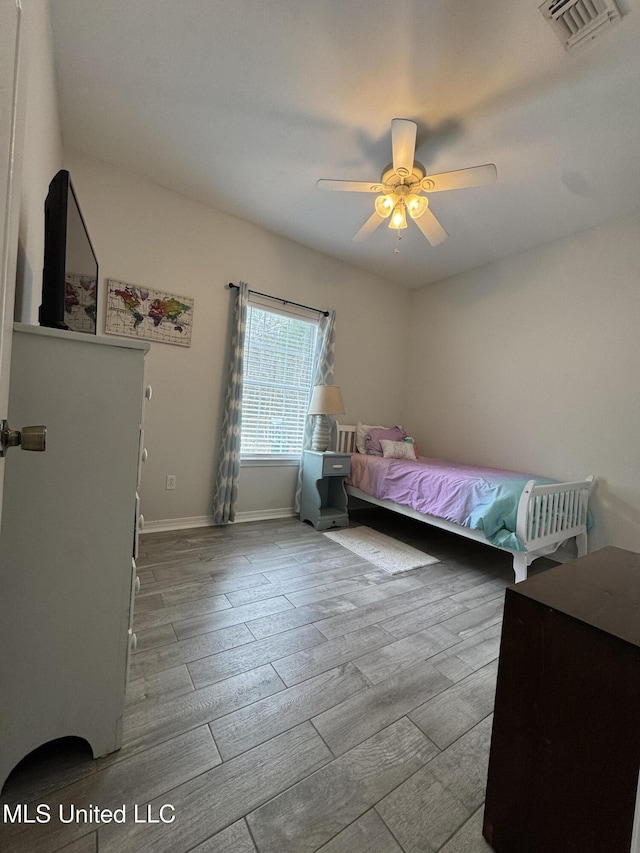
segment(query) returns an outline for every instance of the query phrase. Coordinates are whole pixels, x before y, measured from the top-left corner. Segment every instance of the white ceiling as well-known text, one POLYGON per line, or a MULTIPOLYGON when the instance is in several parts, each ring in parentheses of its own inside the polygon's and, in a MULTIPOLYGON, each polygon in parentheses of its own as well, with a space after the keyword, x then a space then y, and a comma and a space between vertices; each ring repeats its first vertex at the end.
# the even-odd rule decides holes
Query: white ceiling
POLYGON ((52 0, 51 8, 64 144, 149 178, 158 183, 408 287, 417 287, 640 209, 640 0, 618 0, 624 18, 583 50, 568 54, 531 0, 225 0, 52 0), (377 180, 391 158, 390 123, 393 117, 414 119, 418 125, 417 158, 430 174, 492 162, 498 167, 495 185, 434 194, 429 205, 451 236, 441 246, 431 247, 411 223, 395 254, 395 233, 382 226, 363 244, 350 240, 373 211, 374 195, 318 191, 317 178, 377 180))

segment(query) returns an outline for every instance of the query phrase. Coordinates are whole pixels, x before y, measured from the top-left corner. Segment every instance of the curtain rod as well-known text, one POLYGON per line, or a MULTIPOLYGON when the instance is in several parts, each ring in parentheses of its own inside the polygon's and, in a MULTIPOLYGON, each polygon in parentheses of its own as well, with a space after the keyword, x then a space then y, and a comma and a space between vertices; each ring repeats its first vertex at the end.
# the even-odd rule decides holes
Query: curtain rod
MULTIPOLYGON (((319 313, 326 317, 329 316, 329 311, 312 307, 278 297, 256 291, 250 289, 249 292, 250 293, 280 302, 284 305, 290 305, 319 313)), ((239 286, 231 282, 227 285, 229 289, 239 289, 239 286)))

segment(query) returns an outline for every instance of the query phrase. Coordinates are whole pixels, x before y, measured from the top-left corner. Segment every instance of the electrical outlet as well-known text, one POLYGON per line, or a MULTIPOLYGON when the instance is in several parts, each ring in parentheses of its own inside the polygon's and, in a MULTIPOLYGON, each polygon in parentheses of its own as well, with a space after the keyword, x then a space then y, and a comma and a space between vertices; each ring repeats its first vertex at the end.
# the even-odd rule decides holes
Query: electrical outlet
POLYGON ((176 479, 177 481, 176 475, 166 475, 166 490, 176 490, 176 479))

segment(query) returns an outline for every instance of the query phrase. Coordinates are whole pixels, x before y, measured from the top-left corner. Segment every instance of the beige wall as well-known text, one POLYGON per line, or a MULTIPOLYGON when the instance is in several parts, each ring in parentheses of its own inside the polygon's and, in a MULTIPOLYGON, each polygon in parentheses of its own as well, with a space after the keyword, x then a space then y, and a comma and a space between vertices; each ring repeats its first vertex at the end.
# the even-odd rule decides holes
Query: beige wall
MULTIPOLYGON (((336 309, 336 384, 340 384, 347 409, 346 422, 366 412, 382 422, 398 418, 403 390, 397 379, 407 363, 406 324, 409 292, 354 268, 96 160, 70 151, 65 156, 100 265, 100 281, 111 278, 187 295, 195 298, 193 345, 189 348, 153 343, 148 358, 148 377, 155 394, 145 413, 145 439, 149 452, 141 493, 145 520, 196 519, 210 516, 212 494, 226 376, 231 295, 225 284, 245 279, 254 289, 306 304, 336 309), (166 474, 177 474, 177 491, 165 490, 166 474)), ((292 508, 296 468, 243 468, 240 482, 239 513, 285 510, 292 508)), ((104 328, 103 291, 97 328, 104 328)))
POLYGON ((640 396, 638 376, 640 361, 640 214, 636 214, 413 292, 410 314, 412 321, 405 426, 414 430, 422 453, 569 479, 593 473, 598 479, 592 503, 596 519, 589 547, 613 544, 640 552, 640 396))
POLYGON ((26 108, 23 159, 18 265, 16 288, 16 319, 29 323, 36 323, 41 297, 42 272, 44 243, 44 203, 50 180, 62 166, 62 143, 58 113, 58 105, 53 67, 51 26, 48 0, 31 0, 23 4, 25 43, 27 54, 26 108))

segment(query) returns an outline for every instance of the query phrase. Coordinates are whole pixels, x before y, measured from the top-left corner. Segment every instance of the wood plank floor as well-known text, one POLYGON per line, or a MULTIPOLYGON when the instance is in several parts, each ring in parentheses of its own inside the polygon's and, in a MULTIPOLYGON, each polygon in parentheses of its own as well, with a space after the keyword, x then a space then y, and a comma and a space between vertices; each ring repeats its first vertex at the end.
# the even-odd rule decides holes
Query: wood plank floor
MULTIPOLYGON (((0 848, 7 853, 141 853, 152 850, 179 853, 485 853, 491 849, 481 837, 482 811, 490 738, 504 589, 513 579, 508 555, 379 510, 367 510, 352 514, 352 524, 364 523, 439 558, 438 564, 392 577, 296 519, 144 535, 138 565, 141 582, 134 618, 139 647, 132 660, 121 751, 95 761, 84 744, 71 738, 40 749, 22 762, 7 781, 0 803, 11 808, 20 803, 50 805, 51 821, 40 824, 0 823, 0 848), (69 817, 71 808, 127 809, 125 823, 60 822, 58 814, 69 817)), ((554 563, 539 559, 533 571, 543 571, 554 563)))

